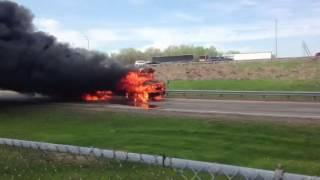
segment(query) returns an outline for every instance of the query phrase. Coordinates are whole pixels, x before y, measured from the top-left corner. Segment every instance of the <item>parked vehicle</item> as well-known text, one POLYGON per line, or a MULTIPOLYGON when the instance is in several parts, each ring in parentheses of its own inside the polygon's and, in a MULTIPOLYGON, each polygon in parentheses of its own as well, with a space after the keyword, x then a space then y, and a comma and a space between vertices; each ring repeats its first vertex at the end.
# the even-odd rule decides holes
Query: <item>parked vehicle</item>
POLYGON ((149 62, 147 61, 142 60, 139 60, 135 61, 135 62, 134 66, 139 67, 143 66, 149 62))
POLYGON ((315 57, 320 57, 320 52, 317 52, 315 55, 315 57))

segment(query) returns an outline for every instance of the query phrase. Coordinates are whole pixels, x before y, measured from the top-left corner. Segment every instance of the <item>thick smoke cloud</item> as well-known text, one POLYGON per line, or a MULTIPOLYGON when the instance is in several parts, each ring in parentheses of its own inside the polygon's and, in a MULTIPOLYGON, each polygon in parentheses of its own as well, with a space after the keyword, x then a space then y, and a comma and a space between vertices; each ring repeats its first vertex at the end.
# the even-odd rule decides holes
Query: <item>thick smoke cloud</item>
POLYGON ((76 97, 85 92, 89 92, 103 89, 110 90, 114 89, 117 83, 127 70, 109 59, 103 54, 82 49, 77 49, 71 48, 66 44, 58 43, 54 37, 42 32, 36 32, 32 22, 33 16, 29 10, 13 2, 5 1, 0 1, 0 89, 14 90, 20 92, 35 92, 55 96, 72 96, 76 97))

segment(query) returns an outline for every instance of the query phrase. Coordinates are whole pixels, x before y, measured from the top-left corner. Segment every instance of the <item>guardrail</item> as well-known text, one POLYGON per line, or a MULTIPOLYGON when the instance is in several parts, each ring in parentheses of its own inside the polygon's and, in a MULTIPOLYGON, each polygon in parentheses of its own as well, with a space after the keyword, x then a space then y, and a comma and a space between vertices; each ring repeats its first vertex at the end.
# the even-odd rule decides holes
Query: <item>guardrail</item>
POLYGON ((190 171, 194 174, 192 179, 201 179, 198 175, 203 172, 209 174, 214 180, 217 175, 221 175, 226 177, 231 180, 234 179, 254 179, 261 179, 268 180, 272 179, 277 180, 320 180, 320 177, 315 177, 304 175, 283 172, 285 171, 281 169, 277 169, 274 171, 250 168, 206 162, 190 160, 161 156, 126 152, 122 151, 109 150, 90 147, 84 147, 68 145, 56 144, 32 141, 18 140, 14 139, 0 138, 0 145, 4 145, 14 147, 38 150, 44 152, 68 153, 70 154, 86 156, 93 156, 98 158, 113 159, 113 160, 126 161, 140 163, 151 165, 161 166, 166 168, 170 168, 179 169, 183 171, 190 171))
POLYGON ((292 97, 306 97, 311 98, 314 100, 320 99, 320 92, 315 92, 295 91, 231 91, 211 90, 167 90, 166 93, 168 97, 172 96, 173 95, 179 95, 187 97, 190 96, 205 96, 214 95, 222 97, 227 96, 234 95, 242 97, 249 96, 260 96, 264 98, 269 97, 267 96, 278 97, 284 97, 288 99, 292 97))

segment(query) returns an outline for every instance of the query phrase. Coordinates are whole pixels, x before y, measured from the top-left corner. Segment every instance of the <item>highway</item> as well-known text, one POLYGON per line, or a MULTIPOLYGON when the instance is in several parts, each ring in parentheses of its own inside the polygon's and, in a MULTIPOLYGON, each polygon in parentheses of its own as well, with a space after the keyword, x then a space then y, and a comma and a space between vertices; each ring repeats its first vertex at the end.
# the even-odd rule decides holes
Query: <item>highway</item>
POLYGON ((72 103, 72 105, 80 108, 103 111, 108 110, 124 111, 144 113, 148 114, 173 115, 196 117, 217 118, 221 117, 236 120, 240 119, 243 120, 261 120, 284 121, 293 122, 297 121, 304 122, 313 122, 320 123, 320 103, 310 102, 287 102, 283 101, 279 102, 273 101, 255 101, 233 100, 211 100, 189 99, 180 99, 168 98, 163 101, 151 103, 153 108, 147 108, 136 107, 118 103, 72 103))
POLYGON ((163 111, 172 111, 194 113, 220 114, 244 115, 257 116, 283 117, 296 118, 301 118, 320 119, 320 103, 293 102, 286 102, 264 101, 227 100, 210 100, 188 99, 171 99, 159 104, 160 109, 163 111))
MULTIPOLYGON (((263 120, 265 119, 290 121, 299 120, 308 120, 320 123, 320 102, 296 102, 278 101, 280 102, 272 101, 258 101, 236 100, 211 100, 189 99, 182 99, 168 98, 160 102, 152 102, 152 108, 147 109, 126 104, 122 101, 91 103, 78 102, 72 103, 60 103, 47 101, 43 104, 54 104, 93 110, 107 110, 130 111, 145 113, 167 115, 200 116, 198 117, 231 117, 236 119, 242 117, 242 119, 259 119, 263 120)), ((37 102, 37 99, 42 100, 38 97, 34 98, 30 96, 26 96, 9 92, 2 92, 0 95, 0 101, 7 103, 11 101, 15 102, 19 100, 24 101, 33 101, 37 102)))

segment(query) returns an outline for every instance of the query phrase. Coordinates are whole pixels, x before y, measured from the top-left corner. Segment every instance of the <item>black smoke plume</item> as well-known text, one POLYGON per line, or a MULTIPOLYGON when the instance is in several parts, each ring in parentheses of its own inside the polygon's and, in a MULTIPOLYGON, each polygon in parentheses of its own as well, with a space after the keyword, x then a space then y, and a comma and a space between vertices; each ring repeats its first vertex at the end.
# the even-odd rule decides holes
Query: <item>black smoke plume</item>
POLYGON ((127 70, 108 58, 107 56, 101 53, 80 49, 70 48, 68 44, 59 43, 54 37, 42 32, 36 31, 32 22, 33 18, 32 14, 28 9, 13 2, 5 1, 0 1, 0 89, 14 90, 20 92, 32 93, 34 92, 52 96, 70 96, 74 97, 79 96, 83 93, 98 90, 113 90, 119 80, 127 71, 127 70))

